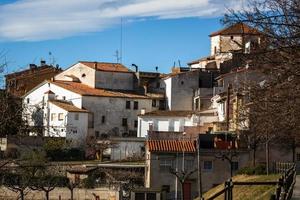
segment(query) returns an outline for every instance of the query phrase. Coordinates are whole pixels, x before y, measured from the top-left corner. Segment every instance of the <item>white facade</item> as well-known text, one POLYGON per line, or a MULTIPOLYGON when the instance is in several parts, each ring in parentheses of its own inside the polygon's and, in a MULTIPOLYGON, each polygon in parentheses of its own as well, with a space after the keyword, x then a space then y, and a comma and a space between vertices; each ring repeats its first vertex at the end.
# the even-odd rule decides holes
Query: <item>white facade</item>
POLYGON ((55 81, 56 80, 73 81, 74 79, 78 79, 81 83, 89 86, 95 88, 95 84, 96 80, 95 81, 96 74, 96 70, 89 67, 79 62, 79 63, 76 64, 67 69, 54 77, 55 81))

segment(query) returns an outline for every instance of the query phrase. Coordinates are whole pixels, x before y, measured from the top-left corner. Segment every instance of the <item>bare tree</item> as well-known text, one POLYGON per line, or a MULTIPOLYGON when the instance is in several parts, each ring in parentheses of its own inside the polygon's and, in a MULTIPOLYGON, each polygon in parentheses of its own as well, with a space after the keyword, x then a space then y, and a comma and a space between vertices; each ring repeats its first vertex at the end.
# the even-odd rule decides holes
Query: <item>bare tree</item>
POLYGON ((250 69, 259 71, 265 74, 267 78, 259 84, 248 86, 244 91, 245 97, 249 101, 244 104, 242 109, 249 124, 249 128, 248 133, 255 139, 264 142, 266 150, 267 173, 269 170, 269 150, 271 142, 277 143, 286 144, 285 146, 294 148, 299 139, 300 117, 300 33, 300 2, 297 0, 247 0, 248 4, 246 8, 241 11, 232 11, 224 17, 225 24, 229 24, 243 22, 259 30, 261 34, 261 45, 249 53, 243 54, 241 60, 244 66, 248 65, 250 69))

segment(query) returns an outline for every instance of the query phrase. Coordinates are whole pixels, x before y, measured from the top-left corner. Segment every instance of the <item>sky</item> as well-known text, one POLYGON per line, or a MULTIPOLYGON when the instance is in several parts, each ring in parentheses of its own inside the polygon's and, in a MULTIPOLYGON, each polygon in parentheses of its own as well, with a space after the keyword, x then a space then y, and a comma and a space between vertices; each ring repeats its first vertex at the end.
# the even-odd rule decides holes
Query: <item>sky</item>
POLYGON ((186 63, 209 54, 210 48, 209 34, 223 27, 220 20, 228 8, 236 10, 241 8, 242 0, 0 0, 0 52, 5 55, 5 59, 8 64, 5 72, 9 73, 27 68, 30 63, 38 64, 42 59, 49 63, 58 64, 64 69, 81 60, 105 62, 117 62, 116 51, 122 50, 122 63, 128 67, 133 63, 139 66, 140 71, 154 71, 157 65, 160 72, 168 73, 176 61, 176 65, 186 66, 186 63))

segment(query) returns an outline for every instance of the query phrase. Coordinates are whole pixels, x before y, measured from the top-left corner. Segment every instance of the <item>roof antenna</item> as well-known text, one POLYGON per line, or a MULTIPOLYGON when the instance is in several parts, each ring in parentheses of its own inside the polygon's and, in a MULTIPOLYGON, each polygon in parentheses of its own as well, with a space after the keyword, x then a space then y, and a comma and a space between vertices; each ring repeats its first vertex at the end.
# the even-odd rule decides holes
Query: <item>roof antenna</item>
POLYGON ((120 51, 116 50, 114 55, 116 58, 116 63, 120 63, 120 57, 119 52, 120 51))
POLYGON ((181 67, 181 64, 179 58, 178 61, 179 67, 181 67))
POLYGON ((121 22, 120 27, 121 25, 120 29, 121 27, 120 32, 120 50, 119 61, 121 62, 118 62, 122 64, 122 56, 123 42, 123 19, 121 16, 121 22))
POLYGON ((175 68, 176 62, 174 60, 173 68, 175 68))

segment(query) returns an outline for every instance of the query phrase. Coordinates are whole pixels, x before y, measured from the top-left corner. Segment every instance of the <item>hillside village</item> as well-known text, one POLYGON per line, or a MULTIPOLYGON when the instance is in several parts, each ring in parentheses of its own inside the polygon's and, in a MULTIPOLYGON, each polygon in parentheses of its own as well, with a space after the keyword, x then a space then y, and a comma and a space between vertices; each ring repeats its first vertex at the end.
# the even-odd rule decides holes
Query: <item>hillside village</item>
MULTIPOLYGON (((200 191, 204 192, 228 179, 238 171, 254 162, 266 165, 265 145, 256 146, 255 156, 245 136, 250 125, 248 120, 243 120, 239 112, 242 106, 250 103, 250 97, 242 90, 252 84, 263 84, 267 78, 262 72, 253 69, 251 63, 242 66, 243 55, 255 51, 264 45, 263 33, 243 23, 237 23, 210 34, 210 55, 190 61, 185 67, 173 66, 168 74, 157 72, 141 71, 138 65, 125 66, 121 63, 111 63, 99 61, 79 61, 63 70, 58 66, 52 66, 43 61, 38 65, 30 64, 30 69, 6 75, 6 90, 21 100, 24 109, 22 115, 31 130, 21 138, 10 134, 0 140, 2 158, 17 158, 25 147, 40 149, 51 141, 58 142, 62 141, 67 149, 74 149, 83 154, 79 161, 54 160, 50 162, 57 163, 61 162, 61 168, 66 171, 69 178, 79 182, 97 170, 105 170, 106 176, 101 176, 99 185, 107 190, 102 195, 112 195, 106 199, 122 199, 124 189, 120 187, 111 188, 106 180, 108 172, 115 175, 115 182, 121 183, 130 179, 133 171, 140 176, 134 178, 136 186, 128 190, 132 199, 182 199, 193 199, 199 196, 200 191), (125 179, 117 180, 121 171, 125 179)), ((270 149, 270 161, 292 162, 300 159, 300 149, 285 149, 275 146, 270 149)))

